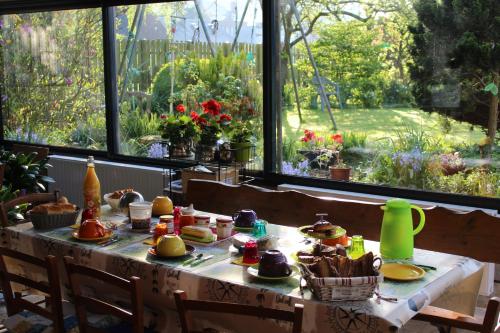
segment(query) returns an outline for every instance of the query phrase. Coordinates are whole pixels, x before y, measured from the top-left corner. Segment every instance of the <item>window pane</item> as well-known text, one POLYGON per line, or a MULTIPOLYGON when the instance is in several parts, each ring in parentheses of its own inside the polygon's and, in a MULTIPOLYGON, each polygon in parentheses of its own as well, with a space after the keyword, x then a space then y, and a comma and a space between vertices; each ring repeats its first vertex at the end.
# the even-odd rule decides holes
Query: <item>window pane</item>
POLYGON ((85 9, 1 16, 0 34, 2 70, 3 75, 0 80, 5 139, 17 141, 102 150, 106 149, 105 103, 104 94, 101 9, 85 9))
POLYGON ((294 1, 285 0, 281 7, 281 65, 282 111, 278 116, 278 159, 276 167, 281 173, 309 177, 344 179, 354 182, 481 196, 500 197, 500 156, 498 122, 498 51, 499 35, 491 29, 500 25, 491 13, 491 0, 472 3, 430 0, 386 1, 329 1, 297 0, 297 12, 292 6, 294 1))
POLYGON ((212 160, 212 147, 220 147, 222 142, 229 142, 238 129, 239 133, 250 132, 245 136, 256 146, 253 167, 260 167, 262 158, 262 14, 259 0, 241 0, 229 2, 220 0, 200 0, 198 10, 193 1, 116 7, 116 36, 118 84, 120 118, 121 154, 163 159, 167 154, 167 143, 172 146, 172 158, 182 158, 202 160, 212 160))

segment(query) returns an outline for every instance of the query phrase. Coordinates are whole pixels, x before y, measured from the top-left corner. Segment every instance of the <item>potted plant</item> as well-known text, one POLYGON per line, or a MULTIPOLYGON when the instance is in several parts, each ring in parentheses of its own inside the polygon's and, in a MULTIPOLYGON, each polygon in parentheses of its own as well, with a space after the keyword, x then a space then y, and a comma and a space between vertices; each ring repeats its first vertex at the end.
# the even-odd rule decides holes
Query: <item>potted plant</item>
POLYGON ((230 123, 232 118, 229 114, 221 113, 221 105, 215 100, 211 99, 202 103, 203 113, 199 115, 199 114, 193 111, 191 113, 191 118, 198 128, 200 134, 199 136, 199 140, 196 147, 195 156, 197 160, 205 162, 211 161, 215 159, 215 155, 217 142, 220 138, 221 134, 223 133, 230 123))
POLYGON ((185 115, 185 110, 184 105, 180 104, 176 106, 176 113, 169 115, 160 115, 161 122, 159 128, 162 138, 169 141, 169 153, 171 157, 187 157, 191 156, 191 151, 193 146, 193 142, 198 133, 198 129, 190 116, 185 115))
POLYGON ((311 162, 318 159, 321 155, 327 153, 328 151, 325 146, 326 144, 325 139, 322 137, 317 135, 314 131, 306 129, 303 136, 300 140, 301 146, 297 152, 305 157, 311 162))
POLYGON ((233 122, 233 126, 231 132, 231 141, 230 145, 232 150, 234 150, 234 158, 236 162, 244 163, 250 161, 250 153, 253 146, 252 140, 254 137, 253 132, 248 122, 233 122))
POLYGON ((329 166, 330 178, 334 180, 338 180, 349 181, 350 178, 351 168, 344 163, 341 158, 340 154, 342 149, 343 139, 342 134, 334 134, 330 137, 331 141, 331 145, 328 147, 334 152, 335 160, 333 165, 329 166))
POLYGON ((36 161, 37 153, 33 152, 28 154, 20 153, 16 154, 9 151, 2 151, 0 154, 0 163, 5 164, 4 184, 12 189, 12 191, 20 191, 20 194, 27 193, 34 193, 46 191, 45 183, 54 183, 54 179, 45 175, 48 167, 52 167, 48 163, 49 157, 36 161))

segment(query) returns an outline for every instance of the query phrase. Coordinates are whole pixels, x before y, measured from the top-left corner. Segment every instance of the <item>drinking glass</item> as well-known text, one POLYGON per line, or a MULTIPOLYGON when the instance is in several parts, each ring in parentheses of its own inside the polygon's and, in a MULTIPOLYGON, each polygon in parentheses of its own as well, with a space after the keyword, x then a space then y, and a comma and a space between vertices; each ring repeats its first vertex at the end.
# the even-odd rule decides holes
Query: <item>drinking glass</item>
POLYGON ((248 264, 255 264, 259 262, 259 258, 258 251, 257 243, 255 241, 251 240, 251 241, 246 242, 244 246, 243 257, 243 263, 248 264))
POLYGON ((252 233, 254 237, 259 238, 264 236, 267 234, 265 222, 262 220, 256 220, 253 227, 252 233))
POLYGON ((351 259, 356 259, 364 255, 365 253, 364 244, 364 240, 362 236, 358 235, 354 235, 351 239, 351 245, 350 249, 348 253, 351 259))
POLYGON ((134 229, 148 229, 150 228, 152 212, 152 202, 133 202, 129 204, 130 221, 131 220, 133 230, 134 229))

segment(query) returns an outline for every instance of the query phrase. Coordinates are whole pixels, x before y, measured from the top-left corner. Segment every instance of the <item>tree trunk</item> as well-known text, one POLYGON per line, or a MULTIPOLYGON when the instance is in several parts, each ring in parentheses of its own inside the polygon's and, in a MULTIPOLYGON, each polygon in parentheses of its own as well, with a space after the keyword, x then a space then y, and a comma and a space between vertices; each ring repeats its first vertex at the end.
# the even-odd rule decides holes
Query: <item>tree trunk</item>
MULTIPOLYGON (((489 155, 491 155, 492 149, 495 143, 495 138, 497 131, 498 116, 498 112, 499 98, 497 93, 497 95, 491 94, 489 113, 488 126, 488 136, 490 143, 489 155)), ((495 83, 498 87, 499 80, 497 79, 495 83)))

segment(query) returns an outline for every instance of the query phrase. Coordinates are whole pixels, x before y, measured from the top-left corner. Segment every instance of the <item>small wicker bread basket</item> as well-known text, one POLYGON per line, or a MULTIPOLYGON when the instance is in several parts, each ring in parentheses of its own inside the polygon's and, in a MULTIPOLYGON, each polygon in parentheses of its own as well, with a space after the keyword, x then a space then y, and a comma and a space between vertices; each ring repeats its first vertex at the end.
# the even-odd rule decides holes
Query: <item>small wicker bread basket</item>
POLYGON ((353 277, 329 277, 321 278, 315 277, 313 272, 311 272, 307 266, 303 264, 299 264, 303 278, 306 282, 308 287, 317 298, 324 301, 365 300, 371 298, 378 288, 378 284, 383 281, 383 275, 376 271, 377 275, 373 276, 353 277))

